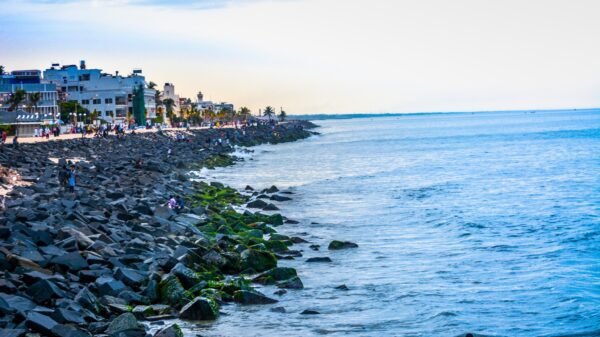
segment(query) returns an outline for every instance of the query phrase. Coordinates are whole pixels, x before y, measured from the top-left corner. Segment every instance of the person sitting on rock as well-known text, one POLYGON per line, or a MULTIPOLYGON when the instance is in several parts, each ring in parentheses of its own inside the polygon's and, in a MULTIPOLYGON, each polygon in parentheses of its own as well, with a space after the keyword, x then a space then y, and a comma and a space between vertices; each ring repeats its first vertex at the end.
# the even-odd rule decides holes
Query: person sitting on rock
POLYGON ((168 204, 167 204, 170 209, 176 209, 177 205, 177 201, 174 196, 171 195, 169 199, 168 204))

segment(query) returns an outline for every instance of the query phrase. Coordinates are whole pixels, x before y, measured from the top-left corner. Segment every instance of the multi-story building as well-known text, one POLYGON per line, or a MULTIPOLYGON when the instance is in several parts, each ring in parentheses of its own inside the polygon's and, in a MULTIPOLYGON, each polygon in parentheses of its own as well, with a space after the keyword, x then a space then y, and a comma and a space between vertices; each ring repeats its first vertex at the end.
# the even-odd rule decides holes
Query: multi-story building
POLYGON ((175 94, 175 88, 174 84, 170 83, 165 83, 160 98, 164 105, 165 100, 172 99, 173 101, 173 112, 176 116, 181 114, 181 110, 180 99, 179 95, 175 94))
POLYGON ((127 124, 127 118, 133 119, 133 99, 134 91, 141 85, 144 89, 144 107, 146 111, 146 120, 148 121, 156 117, 155 90, 147 88, 147 84, 141 70, 134 70, 129 76, 121 76, 118 72, 114 75, 105 73, 100 69, 88 69, 82 60, 79 68, 75 65, 64 65, 58 68, 54 65, 44 71, 44 80, 56 84, 65 101, 76 101, 82 106, 91 112, 97 111, 98 117, 108 122, 119 124, 127 124))
POLYGON ((197 99, 196 106, 199 111, 207 110, 211 110, 215 112, 215 113, 219 113, 222 110, 229 110, 234 111, 234 107, 235 108, 233 104, 223 102, 219 103, 215 103, 211 101, 205 101, 202 92, 197 93, 197 99))
POLYGON ((17 134, 24 135, 33 134, 33 128, 43 124, 51 124, 59 120, 58 97, 56 85, 51 83, 45 83, 40 79, 41 71, 37 70, 16 70, 8 74, 0 75, 0 112, 3 116, 2 120, 4 124, 17 125, 17 134), (23 90, 25 93, 22 100, 16 106, 9 100, 18 90, 23 90), (32 98, 37 92, 36 99, 32 98))

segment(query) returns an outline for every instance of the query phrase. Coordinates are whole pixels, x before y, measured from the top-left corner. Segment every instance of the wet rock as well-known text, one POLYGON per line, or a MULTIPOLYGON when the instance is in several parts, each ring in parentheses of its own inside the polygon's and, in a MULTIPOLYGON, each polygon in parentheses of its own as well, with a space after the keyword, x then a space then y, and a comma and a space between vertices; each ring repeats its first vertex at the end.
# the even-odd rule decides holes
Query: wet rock
POLYGON ((274 284, 279 281, 283 281, 297 276, 297 272, 294 268, 284 267, 276 267, 260 274, 256 276, 253 280, 253 282, 269 285, 274 284))
POLYGON ((281 296, 287 293, 287 291, 283 289, 281 289, 274 292, 274 294, 278 296, 281 296))
POLYGON ((256 200, 249 202, 246 206, 249 208, 263 209, 269 205, 268 203, 260 199, 256 199, 256 200))
POLYGON ((123 336, 130 337, 145 337, 145 329, 140 325, 135 317, 132 313, 125 313, 120 315, 111 322, 106 329, 105 333, 112 337, 119 337, 123 336))
POLYGON ((348 291, 350 289, 344 284, 341 285, 337 286, 336 285, 335 289, 344 291, 348 291))
POLYGON ((60 323, 64 323, 83 324, 85 323, 85 321, 81 315, 81 314, 75 311, 70 310, 63 308, 58 308, 51 314, 51 318, 55 320, 60 323))
POLYGON ((97 279, 95 283, 97 287, 98 291, 100 295, 118 295, 122 291, 126 289, 126 287, 124 283, 111 277, 104 276, 97 279))
POLYGON ((288 197, 287 197, 275 194, 276 195, 273 195, 269 198, 272 200, 280 202, 289 201, 293 199, 288 197))
POLYGON ((239 290, 234 293, 234 300, 239 303, 246 305, 259 304, 269 304, 278 302, 276 299, 272 299, 257 291, 239 290))
POLYGON ((271 203, 267 204, 263 209, 263 210, 268 211, 275 211, 279 210, 279 208, 273 204, 271 203))
POLYGON ((274 307, 270 309, 271 312, 282 313, 286 313, 286 309, 284 307, 278 306, 280 307, 274 307))
POLYGON ((202 320, 213 320, 217 318, 219 314, 217 304, 213 301, 207 298, 203 297, 196 297, 194 300, 184 306, 181 310, 179 314, 179 318, 181 319, 197 321, 202 320))
POLYGON ((294 237, 296 236, 292 237, 291 238, 290 240, 295 244, 303 243, 307 243, 309 242, 304 239, 299 237, 294 237))
POLYGON ((251 269, 257 272, 262 272, 273 268, 277 266, 277 260, 275 256, 271 253, 266 251, 251 249, 247 249, 241 253, 241 263, 242 269, 251 269))
POLYGON ((320 249, 320 245, 312 244, 314 245, 311 245, 308 247, 315 251, 318 251, 320 249))
POLYGON ((337 250, 354 248, 358 248, 358 245, 355 243, 347 241, 344 241, 332 240, 328 246, 329 251, 330 250, 337 250))
POLYGON ((279 189, 274 185, 273 185, 267 189, 263 190, 263 193, 267 193, 271 194, 274 193, 279 192, 279 189))
POLYGON ((153 337, 183 337, 183 334, 181 330, 177 324, 173 324, 156 332, 153 337))
POLYGON ((132 269, 124 268, 116 268, 114 275, 117 280, 121 281, 127 285, 135 287, 139 286, 146 280, 146 276, 141 272, 132 269))
POLYGON ((22 329, 0 329, 0 337, 19 337, 24 336, 27 331, 28 330, 22 329))
POLYGON ((307 309, 303 311, 302 310, 301 315, 316 315, 321 313, 315 310, 314 310, 307 309))
POLYGON ((333 261, 328 257, 313 257, 308 259, 307 258, 306 262, 311 263, 329 263, 333 261))
POLYGON ((291 278, 290 279, 278 282, 277 283, 277 287, 281 288, 290 289, 304 289, 303 284, 300 278, 296 276, 295 276, 291 278))

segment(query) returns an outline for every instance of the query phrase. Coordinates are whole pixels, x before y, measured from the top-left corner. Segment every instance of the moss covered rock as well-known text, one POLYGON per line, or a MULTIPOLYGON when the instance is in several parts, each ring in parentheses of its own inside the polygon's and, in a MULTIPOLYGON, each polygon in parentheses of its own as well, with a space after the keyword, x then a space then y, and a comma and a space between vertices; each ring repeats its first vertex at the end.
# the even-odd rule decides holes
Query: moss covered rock
POLYGON ((160 299, 163 303, 167 303, 174 306, 180 306, 188 302, 188 299, 185 293, 185 290, 181 283, 177 277, 173 275, 169 275, 160 282, 158 287, 160 299))
POLYGON ((274 284, 279 281, 284 281, 297 276, 297 272, 294 268, 284 267, 277 267, 260 274, 253 279, 253 282, 269 285, 274 284))
POLYGON ((332 240, 334 241, 331 241, 328 247, 329 250, 337 250, 353 248, 358 248, 357 244, 352 242, 346 241, 332 240))
POLYGON ((196 321, 209 320, 214 320, 219 316, 218 304, 214 300, 204 297, 197 297, 182 308, 179 313, 179 317, 180 319, 196 321))
POLYGON ((251 269, 257 272, 261 272, 277 267, 277 260, 274 254, 270 252, 262 250, 251 249, 247 249, 241 253, 241 269, 251 269))

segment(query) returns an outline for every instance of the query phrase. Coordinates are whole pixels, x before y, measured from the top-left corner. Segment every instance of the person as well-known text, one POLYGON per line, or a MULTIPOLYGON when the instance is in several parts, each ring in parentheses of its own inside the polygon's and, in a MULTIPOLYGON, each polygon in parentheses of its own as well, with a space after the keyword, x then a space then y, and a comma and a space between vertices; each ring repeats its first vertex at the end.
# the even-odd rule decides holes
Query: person
POLYGON ((183 210, 184 208, 184 199, 180 197, 179 196, 176 200, 176 209, 179 210, 183 210))
POLYGON ((19 145, 18 140, 18 136, 15 135, 13 139, 13 146, 18 149, 19 145))
POLYGON ((71 164, 69 173, 68 178, 68 184, 70 192, 73 193, 75 192, 76 178, 76 174, 75 165, 73 164, 71 164))
POLYGON ((168 201, 168 204, 167 204, 170 209, 176 209, 177 205, 177 201, 174 196, 171 195, 168 201))
POLYGON ((68 184, 69 172, 66 165, 63 165, 60 170, 58 174, 58 178, 60 187, 64 190, 66 190, 68 184))
POLYGON ((0 143, 3 144, 5 143, 5 139, 4 135, 5 131, 4 130, 0 130, 0 143))

